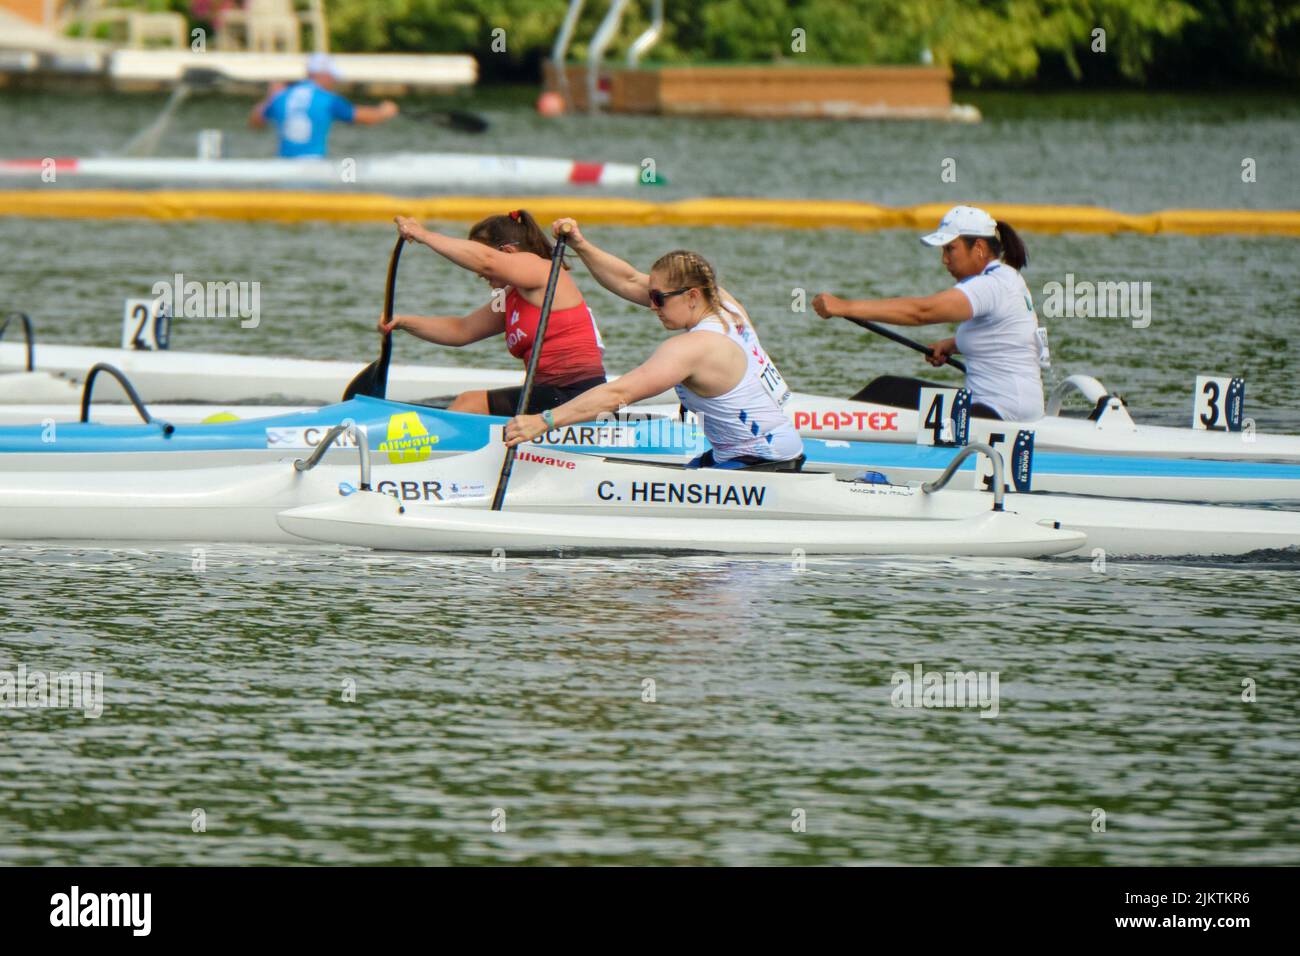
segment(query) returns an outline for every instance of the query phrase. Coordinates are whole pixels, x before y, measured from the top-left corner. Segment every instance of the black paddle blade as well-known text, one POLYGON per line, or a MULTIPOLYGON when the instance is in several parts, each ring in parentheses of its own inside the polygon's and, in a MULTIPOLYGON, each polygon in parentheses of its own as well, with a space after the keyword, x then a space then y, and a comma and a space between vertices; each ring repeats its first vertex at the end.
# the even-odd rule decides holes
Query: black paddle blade
POLYGON ((487 119, 479 114, 458 110, 424 110, 415 109, 404 111, 403 115, 409 119, 420 120, 431 120, 441 125, 458 131, 476 134, 486 132, 490 125, 487 119))
POLYGON ((487 131, 489 127, 488 121, 482 116, 471 112, 453 110, 446 113, 447 123, 451 128, 461 131, 472 133, 482 133, 487 131))
MULTIPOLYGON (((383 335, 380 357, 358 373, 345 389, 342 400, 347 401, 358 395, 382 399, 386 397, 388 374, 392 348, 391 333, 383 335)), ((394 306, 396 277, 401 253, 406 241, 399 236, 391 253, 386 282, 383 319, 387 322, 392 319, 394 306)))
POLYGON ((347 401, 359 395, 383 399, 386 395, 387 377, 391 351, 391 333, 383 337, 380 357, 361 370, 348 385, 343 394, 342 400, 347 401))
POLYGON ((180 82, 191 87, 207 88, 227 79, 227 75, 223 72, 215 69, 196 67, 190 67, 183 71, 180 78, 180 82))

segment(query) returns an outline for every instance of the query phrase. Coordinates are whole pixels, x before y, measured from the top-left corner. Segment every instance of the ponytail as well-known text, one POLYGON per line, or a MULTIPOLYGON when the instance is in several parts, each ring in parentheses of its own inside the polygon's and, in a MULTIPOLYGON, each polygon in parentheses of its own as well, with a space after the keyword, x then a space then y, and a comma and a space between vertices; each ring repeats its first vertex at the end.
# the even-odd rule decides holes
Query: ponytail
POLYGON ((1023 242, 1017 233, 1006 221, 997 220, 997 226, 996 235, 992 244, 994 254, 1000 258, 1007 265, 1019 271, 1025 268, 1028 263, 1027 251, 1023 242))
MULTIPOLYGON (((489 216, 476 224, 469 230, 468 239, 499 249, 503 245, 512 244, 522 251, 528 251, 544 259, 553 259, 554 246, 551 240, 527 210, 517 209, 503 215, 489 216)), ((564 269, 570 268, 565 262, 564 269)))
MULTIPOLYGON (((1030 256, 1024 247, 1024 241, 1012 227, 1001 220, 997 220, 997 239, 1001 239, 1000 259, 1018 272, 1030 263, 1030 256)), ((996 255, 999 251, 994 249, 996 255)))

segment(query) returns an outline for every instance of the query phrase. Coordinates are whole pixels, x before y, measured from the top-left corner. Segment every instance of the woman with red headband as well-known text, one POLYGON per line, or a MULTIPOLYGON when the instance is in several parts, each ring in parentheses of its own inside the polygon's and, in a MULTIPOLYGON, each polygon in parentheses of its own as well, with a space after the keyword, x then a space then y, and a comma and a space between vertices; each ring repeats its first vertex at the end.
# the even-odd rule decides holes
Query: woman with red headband
MULTIPOLYGON (((399 329, 436 344, 459 347, 504 333, 509 352, 526 364, 530 358, 551 267, 553 244, 526 210, 515 210, 506 215, 490 216, 470 228, 468 239, 457 239, 426 228, 410 217, 395 217, 402 238, 429 246, 433 251, 486 280, 494 290, 492 300, 464 317, 395 315, 389 323, 379 322, 381 333, 399 329)), ((566 265, 560 274, 527 413, 537 413, 557 406, 606 381, 603 359, 603 344, 593 316, 566 265)), ((502 416, 515 416, 521 387, 463 392, 449 408, 454 411, 502 416)))

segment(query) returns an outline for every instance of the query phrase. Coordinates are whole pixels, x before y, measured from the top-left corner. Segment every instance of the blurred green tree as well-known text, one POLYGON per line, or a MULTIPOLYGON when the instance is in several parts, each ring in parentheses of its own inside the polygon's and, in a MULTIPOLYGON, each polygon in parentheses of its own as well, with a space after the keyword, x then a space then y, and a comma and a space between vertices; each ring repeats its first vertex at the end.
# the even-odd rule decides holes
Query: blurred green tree
MULTIPOLYGON (((862 0, 710 0, 682 4, 668 0, 665 36, 652 52, 656 62, 918 63, 927 52, 934 63, 950 65, 963 83, 1012 85, 1052 79, 1053 69, 1072 81, 1178 84, 1204 82, 1209 75, 1239 82, 1300 79, 1300 0, 862 0), (794 30, 803 30, 803 51, 791 45, 794 30), (1105 52, 1095 49, 1097 29, 1105 30, 1105 52)), ((478 57, 484 78, 536 78, 539 61, 547 55, 568 5, 562 0, 326 0, 334 46, 339 50, 472 53, 478 57), (505 51, 493 50, 493 30, 505 30, 505 51)), ((648 21, 648 3, 632 4, 610 58, 617 60, 648 21)), ((572 53, 579 61, 607 6, 594 1, 585 7, 572 53)))

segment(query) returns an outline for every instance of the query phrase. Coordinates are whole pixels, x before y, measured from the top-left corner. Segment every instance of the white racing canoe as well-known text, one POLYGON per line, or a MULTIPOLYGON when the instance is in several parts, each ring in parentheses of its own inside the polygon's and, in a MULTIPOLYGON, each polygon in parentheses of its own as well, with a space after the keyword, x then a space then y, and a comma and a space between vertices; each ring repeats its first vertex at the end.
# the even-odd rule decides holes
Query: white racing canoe
MULTIPOLYGON (((109 363, 124 373, 146 402, 240 403, 281 397, 289 403, 316 404, 338 401, 348 384, 367 363, 180 351, 119 349, 39 343, 35 348, 35 373, 24 372, 27 351, 22 343, 0 343, 0 375, 0 404, 80 402, 81 385, 89 369, 97 363, 109 363), (68 387, 56 398, 47 389, 49 380, 59 380, 68 387)), ((389 397, 400 402, 453 396, 462 391, 516 386, 522 383, 523 370, 401 365, 391 365, 389 372, 389 397)), ((121 401, 122 391, 112 380, 102 376, 96 383, 96 394, 121 401)))
MULTIPOLYGON (((230 158, 226 159, 99 157, 53 159, 53 169, 57 180, 75 179, 96 182, 171 183, 191 185, 228 184, 350 189, 402 187, 563 187, 567 186, 630 187, 644 184, 640 165, 525 156, 454 153, 404 153, 329 159, 230 158)), ((0 178, 37 181, 50 166, 48 159, 0 159, 0 178)))
MULTIPOLYGON (((492 444, 479 452, 440 460, 431 469, 439 483, 485 487, 485 496, 442 501, 419 495, 350 491, 321 503, 284 512, 277 517, 281 527, 300 538, 383 549, 426 551, 554 550, 572 546, 585 549, 663 548, 686 551, 747 551, 758 553, 893 553, 1012 554, 972 540, 930 552, 936 537, 908 527, 895 533, 879 527, 883 522, 937 522, 954 533, 978 535, 976 525, 990 514, 991 494, 946 488, 929 494, 920 487, 843 481, 830 474, 786 474, 705 469, 691 470, 554 452, 524 456, 516 463, 503 513, 530 515, 520 524, 487 511, 499 466, 501 446, 492 444), (917 532, 916 551, 907 552, 901 538, 917 532), (882 530, 877 552, 872 536, 882 530)), ((1081 533, 1085 539, 1055 553, 1121 556, 1218 556, 1300 547, 1300 513, 1047 495, 1006 495, 1006 513, 1021 520, 1005 523, 997 533, 1028 547, 1023 523, 1081 533)))
MULTIPOLYGON (((432 550, 477 551, 506 544, 514 550, 649 550, 781 554, 802 547, 806 553, 1038 557, 1080 549, 1086 535, 1040 524, 1010 512, 993 513, 989 494, 961 493, 974 498, 969 513, 949 519, 927 518, 909 501, 905 497, 872 496, 859 504, 857 521, 788 517, 614 517, 603 515, 520 515, 496 516, 498 532, 489 544, 471 529, 432 550), (510 534, 499 533, 516 517, 522 521, 510 534)), ((186 472, 184 488, 159 494, 156 483, 161 476, 138 472, 97 475, 88 483, 65 474, 42 476, 54 482, 20 489, 0 477, 0 538, 126 541, 149 540, 302 542, 318 537, 321 520, 333 526, 335 515, 311 515, 304 502, 331 502, 354 489, 356 467, 322 466, 302 474, 286 462, 250 468, 186 472), (303 536, 293 530, 299 523, 313 533, 303 536)), ((488 473, 500 469, 502 446, 498 444, 461 457, 437 472, 406 466, 376 468, 373 478, 378 496, 397 510, 403 500, 440 500, 473 505, 470 510, 447 509, 461 520, 482 523, 489 494, 488 473), (476 477, 457 479, 460 471, 476 477)), ((719 499, 712 513, 729 514, 732 508, 761 508, 768 491, 701 474, 695 484, 704 496, 719 499)), ((517 463, 515 479, 527 493, 531 476, 546 479, 557 460, 583 468, 601 460, 571 455, 561 459, 526 456, 517 463)), ((629 474, 664 474, 658 467, 633 465, 629 474)), ((836 483, 832 475, 805 476, 820 486, 836 483)), ((358 494, 364 504, 372 495, 358 494)))
POLYGON ((1080 549, 1086 542, 1086 535, 1042 526, 1014 513, 985 511, 970 517, 944 520, 906 519, 856 519, 850 520, 709 518, 641 515, 620 517, 439 507, 415 508, 408 512, 389 496, 373 492, 354 495, 343 501, 294 509, 277 516, 281 527, 297 536, 324 542, 393 550, 455 552, 505 551, 534 553, 551 551, 684 552, 762 554, 829 554, 1042 557, 1080 549))
POLYGON ((755 553, 891 553, 1040 555, 1054 553, 1092 554, 1096 547, 1113 556, 1230 555, 1300 545, 1300 513, 1033 494, 1006 496, 1006 520, 991 520, 992 494, 950 487, 929 494, 914 486, 839 481, 832 474, 778 474, 677 468, 530 448, 516 459, 505 513, 531 516, 512 526, 507 518, 484 517, 500 468, 502 447, 492 443, 476 452, 410 464, 374 464, 373 494, 361 493, 354 451, 301 473, 289 461, 184 471, 0 472, 0 539, 93 541, 282 542, 313 540, 415 550, 487 551, 496 546, 535 551, 572 547, 621 550, 740 551, 755 553), (438 522, 453 515, 457 530, 444 537, 438 522), (1087 537, 1059 537, 1058 529, 1087 537))
MULTIPOLYGON (((66 413, 80 405, 82 387, 86 374, 94 364, 106 363, 122 371, 153 410, 153 403, 252 403, 280 399, 278 407, 299 407, 338 402, 346 386, 369 363, 165 350, 142 350, 50 344, 35 345, 35 371, 25 372, 27 352, 24 344, 0 341, 0 407, 26 404, 65 405, 64 413, 29 416, 17 409, 5 409, 0 423, 32 423, 53 416, 57 422, 76 418, 66 413)), ((486 369, 470 367, 392 364, 389 369, 387 396, 392 401, 415 402, 453 397, 461 392, 521 386, 523 369, 486 369)), ((103 375, 95 381, 96 410, 101 401, 121 402, 125 395, 113 380, 103 375)), ((678 409, 671 391, 652 398, 662 413, 676 415, 678 409)), ((242 412, 224 409, 241 418, 265 416, 264 406, 256 405, 242 412)), ((91 416, 94 421, 128 422, 132 419, 122 411, 117 418, 107 419, 97 412, 91 416)), ((177 422, 198 420, 183 412, 172 419, 158 411, 156 416, 177 422)))
MULTIPOLYGON (((1146 457, 1208 458, 1228 460, 1300 461, 1300 436, 1263 434, 1251 429, 1239 432, 1215 431, 1135 423, 1122 399, 1109 394, 1101 383, 1088 375, 1071 376, 1046 403, 1049 414, 1031 423, 970 418, 969 440, 997 445, 1013 439, 1019 430, 1033 430, 1037 449, 1079 453, 1136 455, 1146 457), (1095 407, 1092 418, 1068 417, 1058 414, 1064 396, 1076 389, 1095 407)), ((784 408, 803 437, 829 440, 915 442, 921 425, 918 409, 870 402, 794 393, 784 408)))
MULTIPOLYGON (((232 403, 224 404, 151 404, 147 408, 155 418, 175 424, 191 424, 223 422, 284 415, 320 407, 313 405, 256 405, 232 403)), ((18 404, 0 405, 0 425, 29 425, 47 422, 65 423, 79 421, 80 405, 76 404, 18 404)), ((115 404, 111 399, 122 397, 119 388, 110 379, 96 385, 96 400, 91 407, 88 421, 109 425, 132 425, 142 423, 141 415, 131 404, 115 404), (102 386, 105 401, 98 401, 99 390, 102 386)))

